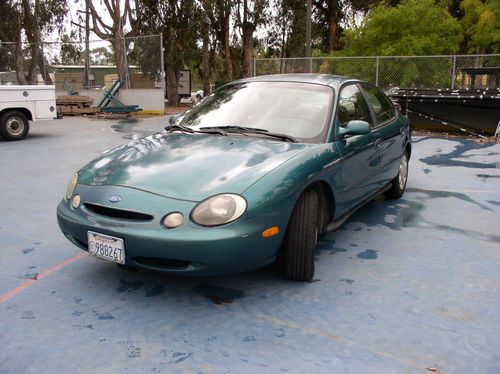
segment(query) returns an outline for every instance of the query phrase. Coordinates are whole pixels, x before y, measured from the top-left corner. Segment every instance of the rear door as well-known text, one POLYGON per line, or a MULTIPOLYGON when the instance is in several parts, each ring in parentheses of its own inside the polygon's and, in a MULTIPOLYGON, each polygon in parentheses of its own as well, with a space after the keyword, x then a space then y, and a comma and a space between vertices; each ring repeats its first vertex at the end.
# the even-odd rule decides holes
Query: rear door
POLYGON ((398 168, 402 154, 405 131, 404 123, 398 119, 397 110, 387 96, 379 89, 375 86, 362 82, 361 87, 366 97, 371 111, 374 118, 374 124, 372 134, 376 140, 374 157, 378 160, 378 168, 377 183, 382 187, 397 175, 398 168))

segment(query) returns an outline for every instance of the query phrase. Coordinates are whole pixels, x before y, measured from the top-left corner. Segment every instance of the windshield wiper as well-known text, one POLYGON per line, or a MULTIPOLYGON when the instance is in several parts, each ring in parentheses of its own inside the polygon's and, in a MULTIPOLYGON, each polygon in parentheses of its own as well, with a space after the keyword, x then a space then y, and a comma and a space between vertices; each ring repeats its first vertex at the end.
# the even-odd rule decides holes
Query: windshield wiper
POLYGON ((189 133, 194 133, 194 130, 190 128, 183 125, 177 124, 170 124, 165 127, 165 130, 170 132, 175 131, 181 131, 189 133))
POLYGON ((180 131, 190 133, 190 134, 197 133, 219 134, 226 137, 227 133, 221 129, 217 128, 202 128, 198 130, 193 129, 189 127, 179 124, 173 124, 171 125, 166 125, 165 130, 170 132, 175 131, 180 131))
POLYGON ((195 132, 199 133, 218 134, 222 135, 223 136, 227 136, 227 132, 219 128, 200 128, 199 130, 195 130, 195 132))
POLYGON ((231 131, 236 132, 240 131, 245 132, 268 132, 268 130, 264 129, 247 127, 234 125, 224 125, 222 126, 214 126, 202 127, 199 129, 223 129, 227 131, 231 131))
POLYGON ((294 137, 286 134, 269 132, 268 131, 266 132, 255 132, 264 135, 281 139, 289 141, 294 143, 298 143, 298 140, 294 137))
POLYGON ((223 129, 228 132, 237 132, 243 134, 248 133, 259 134, 268 136, 285 140, 296 143, 299 141, 292 136, 285 134, 269 132, 269 131, 265 129, 248 127, 232 125, 226 125, 224 126, 215 126, 203 127, 199 129, 223 129))

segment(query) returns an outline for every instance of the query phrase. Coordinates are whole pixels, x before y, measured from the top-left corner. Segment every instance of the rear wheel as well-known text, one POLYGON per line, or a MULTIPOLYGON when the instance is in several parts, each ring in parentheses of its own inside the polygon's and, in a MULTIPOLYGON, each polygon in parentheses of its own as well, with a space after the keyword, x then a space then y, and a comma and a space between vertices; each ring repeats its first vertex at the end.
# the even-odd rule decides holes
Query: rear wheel
POLYGON ((0 118, 0 136, 6 140, 20 140, 24 139, 27 135, 29 130, 29 125, 28 120, 24 114, 20 112, 16 111, 9 111, 2 114, 0 118))
POLYGON ((398 199, 403 196, 405 189, 407 181, 408 173, 408 153, 405 151, 401 159, 398 175, 391 181, 392 185, 390 189, 385 192, 385 196, 390 199, 398 199))
POLYGON ((311 190, 304 193, 297 202, 292 213, 284 240, 285 268, 285 275, 287 279, 298 281, 310 281, 314 275, 314 255, 318 233, 318 195, 315 191, 311 190))

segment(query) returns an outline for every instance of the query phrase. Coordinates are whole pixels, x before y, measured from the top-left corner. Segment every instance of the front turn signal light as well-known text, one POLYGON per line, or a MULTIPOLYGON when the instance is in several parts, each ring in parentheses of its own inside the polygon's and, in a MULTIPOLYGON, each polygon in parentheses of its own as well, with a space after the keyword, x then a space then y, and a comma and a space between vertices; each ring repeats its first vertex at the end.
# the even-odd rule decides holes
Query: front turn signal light
POLYGON ((278 226, 274 226, 267 229, 262 232, 262 237, 264 238, 268 238, 277 235, 279 232, 279 228, 278 226))

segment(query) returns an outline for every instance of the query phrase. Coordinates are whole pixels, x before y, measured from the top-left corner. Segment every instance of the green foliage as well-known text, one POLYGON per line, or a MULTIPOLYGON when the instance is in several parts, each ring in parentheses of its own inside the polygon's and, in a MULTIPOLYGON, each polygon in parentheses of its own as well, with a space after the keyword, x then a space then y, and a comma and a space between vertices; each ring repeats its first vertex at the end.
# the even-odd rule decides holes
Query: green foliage
POLYGON ((71 43, 70 37, 66 34, 63 34, 61 41, 62 42, 60 50, 60 55, 61 63, 65 65, 79 65, 84 63, 84 55, 80 45, 71 43))
POLYGON ((14 60, 12 50, 13 49, 12 45, 8 45, 2 46, 4 45, 0 44, 0 72, 3 71, 9 71, 14 69, 14 60))
POLYGON ((460 35, 460 26, 458 21, 452 17, 444 7, 435 4, 434 0, 405 0, 395 7, 390 7, 382 3, 374 8, 369 14, 360 28, 346 31, 343 38, 345 49, 344 53, 351 56, 372 55, 388 56, 393 55, 424 55, 456 53, 459 49, 460 35))
POLYGON ((94 65, 113 65, 114 63, 114 56, 112 51, 105 47, 96 47, 98 48, 91 49, 90 52, 90 63, 94 65))
POLYGON ((300 0, 278 0, 274 3, 275 11, 272 16, 269 31, 265 41, 268 47, 267 53, 267 57, 296 57, 305 55, 305 24, 304 20, 306 15, 305 3, 300 0))
POLYGON ((461 20, 461 24, 464 30, 467 50, 471 52, 490 53, 496 53, 500 52, 500 2, 497 0, 488 0, 484 3, 478 0, 463 0, 460 5, 461 10, 464 12, 464 16, 461 20))
POLYGON ((38 25, 40 29, 46 32, 51 32, 55 30, 61 31, 63 29, 63 25, 69 11, 68 6, 68 0, 38 0, 40 1, 35 1, 34 5, 35 13, 38 25))
POLYGON ((161 68, 160 64, 161 58, 160 52, 161 54, 160 38, 155 36, 151 37, 140 37, 132 41, 128 40, 128 47, 127 49, 132 51, 128 55, 128 61, 130 65, 137 65, 142 73, 147 75, 156 80, 161 80, 161 68))

